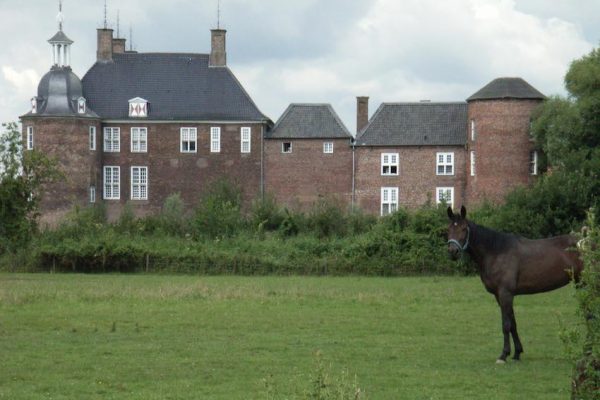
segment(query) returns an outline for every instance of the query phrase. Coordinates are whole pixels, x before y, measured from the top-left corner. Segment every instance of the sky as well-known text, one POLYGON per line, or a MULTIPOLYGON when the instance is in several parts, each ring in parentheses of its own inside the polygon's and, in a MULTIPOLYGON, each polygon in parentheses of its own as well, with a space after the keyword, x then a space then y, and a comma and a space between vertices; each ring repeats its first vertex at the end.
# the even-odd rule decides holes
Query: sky
MULTIPOLYGON (((566 95, 563 80, 571 62, 587 54, 600 44, 600 0, 255 0, 219 0, 186 0, 107 0, 107 24, 116 31, 118 13, 120 35, 139 52, 210 53, 210 30, 218 24, 227 31, 227 63, 262 112, 275 122, 290 103, 331 103, 351 133, 356 131, 356 96, 370 96, 369 110, 371 116, 382 102, 441 101, 462 101, 497 77, 522 77, 545 95, 566 95)), ((36 95, 38 82, 51 67, 51 47, 46 41, 57 32, 58 0, 0 0, 2 48, 0 52, 0 122, 17 121, 30 107, 29 99, 36 95)), ((73 70, 81 79, 96 60, 96 30, 104 24, 104 0, 63 0, 64 32, 75 42, 71 49, 73 70)))

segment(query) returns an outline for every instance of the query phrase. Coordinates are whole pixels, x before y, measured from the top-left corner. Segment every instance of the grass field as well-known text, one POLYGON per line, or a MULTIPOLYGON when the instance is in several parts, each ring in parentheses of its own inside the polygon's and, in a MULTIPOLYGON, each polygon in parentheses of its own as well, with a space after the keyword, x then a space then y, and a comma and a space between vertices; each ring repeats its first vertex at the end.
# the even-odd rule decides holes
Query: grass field
POLYGON ((331 380, 354 379, 370 399, 568 399, 571 367, 558 337, 560 319, 566 325, 576 321, 575 302, 569 287, 547 294, 516 298, 515 310, 525 350, 522 361, 498 365, 494 363, 501 350, 500 315, 493 297, 486 293, 478 278, 435 277, 409 278, 199 277, 193 276, 0 274, 0 399, 267 399, 304 398, 316 373, 316 352, 320 355, 331 380))

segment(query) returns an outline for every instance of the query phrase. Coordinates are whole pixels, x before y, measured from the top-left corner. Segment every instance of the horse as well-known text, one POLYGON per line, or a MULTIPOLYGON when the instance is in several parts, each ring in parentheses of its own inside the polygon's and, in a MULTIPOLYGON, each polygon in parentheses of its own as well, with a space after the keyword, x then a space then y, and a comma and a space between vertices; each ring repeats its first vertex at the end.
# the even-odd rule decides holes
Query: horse
POLYGON ((504 341, 502 352, 497 360, 499 364, 505 363, 507 356, 511 354, 510 335, 512 335, 515 351, 512 359, 519 360, 523 349, 517 330, 517 326, 513 308, 513 299, 515 295, 534 294, 553 290, 568 284, 572 278, 578 283, 583 267, 583 263, 577 250, 577 238, 571 234, 536 240, 532 240, 512 234, 502 233, 476 224, 466 219, 467 211, 463 205, 459 215, 453 213, 452 208, 448 207, 447 211, 450 222, 448 228, 448 252, 451 258, 457 260, 465 251, 477 265, 481 280, 486 290, 494 296, 501 310, 502 330, 504 341))

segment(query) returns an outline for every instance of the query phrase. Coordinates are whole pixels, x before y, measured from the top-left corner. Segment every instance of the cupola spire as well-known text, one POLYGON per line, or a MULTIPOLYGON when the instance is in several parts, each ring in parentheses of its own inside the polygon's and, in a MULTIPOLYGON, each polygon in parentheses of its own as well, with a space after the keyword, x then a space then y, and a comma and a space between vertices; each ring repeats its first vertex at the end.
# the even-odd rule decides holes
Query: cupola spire
POLYGON ((62 12, 62 0, 59 0, 59 12, 57 15, 56 19, 58 23, 58 32, 50 39, 48 41, 52 46, 52 50, 53 66, 58 67, 68 67, 70 63, 70 46, 73 42, 64 34, 63 30, 64 16, 62 12))

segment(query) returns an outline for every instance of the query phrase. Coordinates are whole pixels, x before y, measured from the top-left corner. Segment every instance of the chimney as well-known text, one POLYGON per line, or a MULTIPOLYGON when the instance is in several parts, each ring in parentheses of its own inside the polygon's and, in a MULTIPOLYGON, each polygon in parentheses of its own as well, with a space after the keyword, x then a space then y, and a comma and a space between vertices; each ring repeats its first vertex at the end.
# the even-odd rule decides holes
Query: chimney
POLYGON ((113 38, 112 41, 112 53, 115 54, 121 54, 125 53, 126 47, 126 39, 124 38, 113 38))
POLYGON ((101 28, 97 30, 97 62, 112 62, 113 44, 113 29, 101 28))
POLYGON ((209 59, 209 66, 213 67, 217 67, 226 66, 226 30, 222 29, 211 29, 211 51, 209 59))
POLYGON ((368 124, 369 113, 368 115, 368 106, 369 96, 357 96, 357 134, 368 124))

